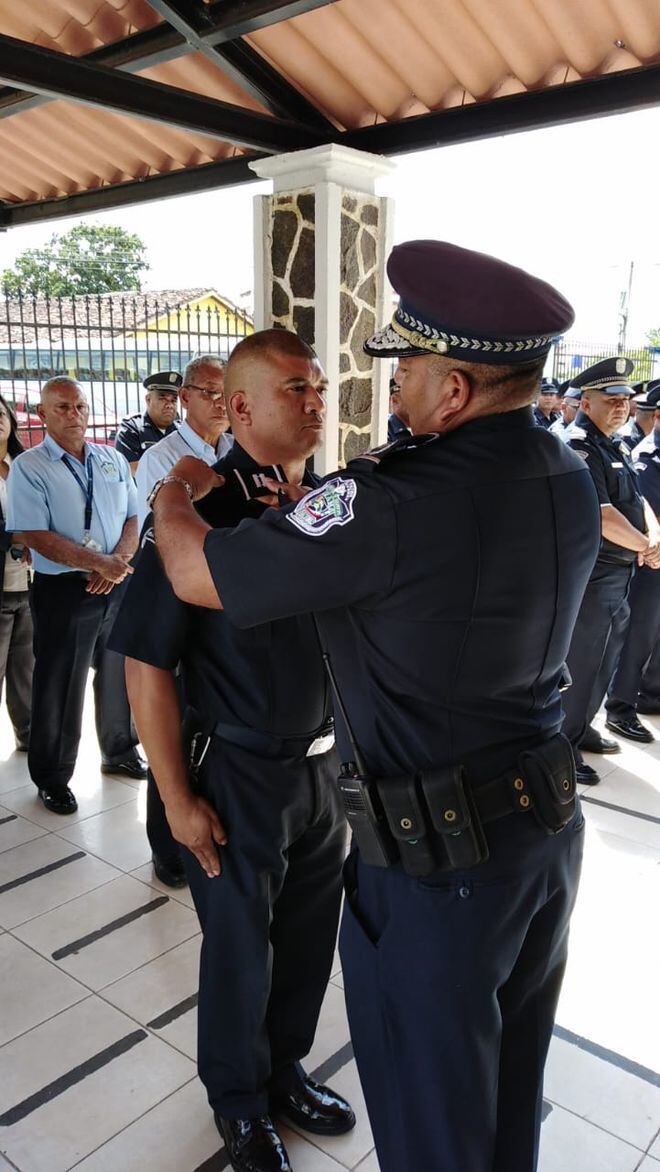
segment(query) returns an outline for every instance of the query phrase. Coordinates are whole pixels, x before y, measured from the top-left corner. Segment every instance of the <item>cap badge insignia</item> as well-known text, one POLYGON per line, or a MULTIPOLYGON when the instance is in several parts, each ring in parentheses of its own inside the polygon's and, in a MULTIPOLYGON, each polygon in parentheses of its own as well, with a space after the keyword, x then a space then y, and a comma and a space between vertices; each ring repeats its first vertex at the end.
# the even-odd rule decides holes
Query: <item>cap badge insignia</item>
POLYGON ((625 374, 627 366, 625 358, 617 358, 616 363, 616 374, 625 374))
POLYGON ((309 536, 321 536, 336 526, 344 526, 354 520, 353 502, 357 492, 356 482, 351 479, 336 478, 328 481, 319 488, 308 493, 287 516, 287 520, 303 533, 309 536))

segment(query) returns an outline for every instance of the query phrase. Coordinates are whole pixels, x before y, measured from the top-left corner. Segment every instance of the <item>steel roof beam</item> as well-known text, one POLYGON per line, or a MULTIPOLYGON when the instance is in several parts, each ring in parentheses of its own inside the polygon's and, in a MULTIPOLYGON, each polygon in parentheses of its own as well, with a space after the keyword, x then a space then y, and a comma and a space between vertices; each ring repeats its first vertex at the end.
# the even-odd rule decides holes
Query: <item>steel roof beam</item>
POLYGON ((8 37, 0 37, 0 81, 51 98, 71 100, 116 113, 138 116, 233 143, 269 152, 289 151, 317 145, 327 140, 327 135, 296 123, 250 111, 171 86, 165 86, 144 78, 117 71, 8 37))

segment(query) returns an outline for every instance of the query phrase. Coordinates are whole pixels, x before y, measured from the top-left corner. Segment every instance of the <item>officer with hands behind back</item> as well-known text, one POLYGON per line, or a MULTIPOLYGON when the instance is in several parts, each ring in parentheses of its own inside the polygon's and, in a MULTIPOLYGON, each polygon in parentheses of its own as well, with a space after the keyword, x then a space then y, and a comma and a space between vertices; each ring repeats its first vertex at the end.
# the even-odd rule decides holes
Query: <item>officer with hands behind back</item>
POLYGON ((209 470, 188 460, 173 470, 190 485, 167 484, 155 502, 156 540, 177 595, 199 605, 222 608, 239 629, 315 611, 334 684, 342 772, 339 782, 355 843, 344 870, 347 893, 340 946, 352 1036, 382 1172, 530 1172, 536 1166, 544 1065, 566 954, 568 926, 579 876, 583 822, 576 802, 571 747, 562 735, 559 686, 574 620, 599 547, 598 505, 591 478, 581 459, 535 424, 531 407, 550 345, 573 321, 572 309, 555 288, 502 261, 439 241, 413 241, 394 248, 387 271, 400 300, 393 321, 366 344, 368 354, 398 361, 396 376, 414 435, 357 459, 300 500, 231 531, 208 529, 189 502, 215 484, 209 470))
MULTIPOLYGON (((216 609, 188 606, 176 597, 162 569, 151 531, 147 531, 129 594, 113 631, 113 646, 127 654, 127 677, 134 714, 174 835, 184 846, 189 882, 204 935, 200 975, 198 1067, 235 1172, 287 1172, 291 1165, 270 1114, 283 1115, 305 1130, 330 1136, 349 1130, 355 1122, 350 1106, 339 1096, 309 1079, 299 1063, 310 1049, 331 969, 339 914, 345 826, 334 782, 337 770, 329 692, 315 627, 309 615, 291 616, 243 631, 216 609), (180 662, 191 779, 182 751, 173 670, 180 662)), ((236 345, 226 369, 225 399, 236 442, 210 475, 226 482, 199 503, 205 521, 240 540, 239 521, 262 516, 275 488, 286 480, 312 488, 319 482, 304 464, 323 439, 326 380, 315 353, 291 332, 271 329, 254 334, 236 345)), ((151 493, 156 504, 183 483, 176 472, 164 477, 151 493)), ((266 595, 280 571, 275 563, 254 569, 266 595)), ((190 456, 178 468, 197 462, 190 456)))

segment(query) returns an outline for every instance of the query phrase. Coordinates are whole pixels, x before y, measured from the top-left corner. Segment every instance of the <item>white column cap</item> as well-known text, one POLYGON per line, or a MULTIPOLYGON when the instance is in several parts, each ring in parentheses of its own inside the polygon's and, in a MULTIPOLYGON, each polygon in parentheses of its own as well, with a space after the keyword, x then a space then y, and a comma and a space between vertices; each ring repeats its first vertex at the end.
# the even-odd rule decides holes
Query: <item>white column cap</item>
POLYGON ((332 182, 344 188, 366 194, 374 195, 376 179, 392 173, 398 166, 392 159, 332 143, 323 146, 277 155, 249 163, 249 167, 262 179, 272 179, 274 193, 313 187, 324 182, 332 182))

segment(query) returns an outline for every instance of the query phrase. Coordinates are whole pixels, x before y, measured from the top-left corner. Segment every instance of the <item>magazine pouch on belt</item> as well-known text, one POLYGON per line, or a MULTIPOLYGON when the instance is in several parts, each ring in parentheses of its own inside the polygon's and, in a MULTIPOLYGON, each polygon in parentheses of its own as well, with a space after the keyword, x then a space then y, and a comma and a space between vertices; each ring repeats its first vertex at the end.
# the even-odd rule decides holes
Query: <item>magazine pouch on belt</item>
POLYGON ((403 869, 409 876, 420 877, 430 874, 439 867, 433 851, 422 801, 417 792, 416 778, 410 775, 402 775, 378 782, 378 787, 390 830, 397 844, 403 869))
POLYGON ((521 753, 518 759, 519 768, 532 795, 532 809, 541 825, 551 834, 559 833, 572 820, 576 807, 576 789, 575 766, 571 745, 567 738, 561 733, 533 749, 521 753))
POLYGON ((461 765, 423 772, 420 776, 420 782, 438 844, 442 850, 443 857, 439 858, 438 865, 441 869, 452 870, 472 867, 488 859, 488 846, 470 788, 465 782, 461 765))

